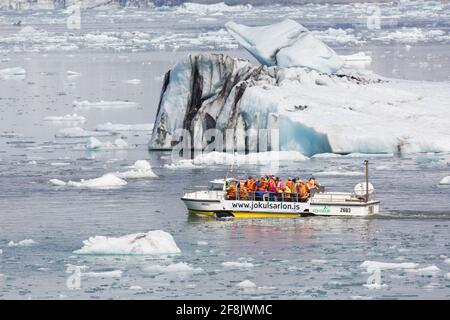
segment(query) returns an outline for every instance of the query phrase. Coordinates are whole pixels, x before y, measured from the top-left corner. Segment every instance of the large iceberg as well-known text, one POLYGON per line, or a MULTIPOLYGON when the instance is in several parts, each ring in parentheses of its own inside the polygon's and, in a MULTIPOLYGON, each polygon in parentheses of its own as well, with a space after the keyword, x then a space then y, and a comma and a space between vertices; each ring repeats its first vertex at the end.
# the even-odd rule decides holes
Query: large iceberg
POLYGON ((309 31, 291 20, 286 20, 278 24, 266 27, 247 27, 228 22, 227 27, 239 40, 263 65, 254 66, 248 61, 221 54, 204 53, 190 54, 180 61, 165 75, 153 132, 149 145, 150 149, 169 150, 175 148, 211 151, 236 151, 243 150, 254 152, 277 150, 297 151, 308 156, 320 153, 387 153, 450 152, 450 82, 408 81, 381 77, 361 68, 352 68, 318 39, 304 40, 309 31), (267 139, 264 149, 259 143, 267 139), (302 63, 280 63, 289 60, 302 63))
POLYGON ((287 19, 278 23, 266 26, 250 27, 238 24, 231 21, 226 24, 227 29, 236 40, 258 60, 261 64, 269 66, 292 67, 305 67, 316 70, 320 72, 333 73, 337 72, 344 64, 343 60, 330 48, 324 43, 313 36, 310 31, 293 20, 287 19))

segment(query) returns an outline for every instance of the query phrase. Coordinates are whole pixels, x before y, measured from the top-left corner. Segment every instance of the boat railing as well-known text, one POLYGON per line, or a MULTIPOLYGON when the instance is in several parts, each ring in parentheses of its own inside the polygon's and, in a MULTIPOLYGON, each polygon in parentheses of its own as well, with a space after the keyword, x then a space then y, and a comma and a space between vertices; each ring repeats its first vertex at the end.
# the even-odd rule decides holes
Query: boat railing
MULTIPOLYGON (((366 202, 366 197, 364 196, 359 196, 353 193, 337 192, 329 192, 325 193, 319 193, 314 196, 311 201, 313 203, 326 203, 324 202, 331 203, 353 202, 357 203, 366 202)), ((368 202, 374 199, 374 195, 372 192, 369 196, 368 202)))

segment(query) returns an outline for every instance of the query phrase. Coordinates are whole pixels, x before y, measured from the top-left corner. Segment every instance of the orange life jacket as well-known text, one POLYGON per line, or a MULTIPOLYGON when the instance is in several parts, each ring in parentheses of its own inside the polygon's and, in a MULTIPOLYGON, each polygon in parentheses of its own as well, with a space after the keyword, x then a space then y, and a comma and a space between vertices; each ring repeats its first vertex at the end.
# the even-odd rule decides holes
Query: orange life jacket
POLYGON ((286 187, 289 187, 290 190, 292 190, 292 180, 287 180, 285 184, 286 187))
POLYGON ((237 197, 236 196, 236 187, 235 185, 231 185, 227 188, 226 192, 227 190, 227 196, 233 198, 237 197))

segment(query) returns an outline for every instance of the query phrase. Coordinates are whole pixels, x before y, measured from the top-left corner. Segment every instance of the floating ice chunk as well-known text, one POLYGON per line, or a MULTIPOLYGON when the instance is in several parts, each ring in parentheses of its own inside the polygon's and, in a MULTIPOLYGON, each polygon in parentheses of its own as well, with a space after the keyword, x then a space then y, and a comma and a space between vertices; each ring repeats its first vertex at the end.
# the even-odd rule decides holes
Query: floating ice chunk
POLYGON ((254 264, 249 262, 248 262, 230 261, 228 262, 223 262, 221 265, 227 268, 235 269, 244 268, 250 268, 254 267, 254 264))
POLYGON ((49 164, 52 166, 67 166, 71 164, 72 163, 64 162, 53 162, 49 164))
POLYGON ((238 287, 245 289, 256 288, 256 284, 249 280, 245 280, 237 284, 238 287))
POLYGON ((137 107, 138 105, 137 103, 128 101, 104 101, 102 100, 98 102, 92 102, 85 100, 83 101, 73 101, 73 106, 79 108, 120 108, 137 107))
POLYGON ((445 263, 450 264, 450 258, 446 258, 444 261, 445 263))
POLYGON ((57 186, 65 186, 66 184, 67 183, 63 181, 58 179, 50 179, 49 182, 54 185, 57 186))
POLYGON ((17 242, 11 241, 8 243, 8 247, 28 246, 30 246, 36 244, 36 242, 34 240, 30 239, 25 239, 17 242))
POLYGON ((313 259, 312 258, 311 263, 316 264, 324 264, 328 263, 328 260, 322 259, 313 259))
POLYGON ((351 171, 324 171, 322 172, 318 172, 314 174, 317 176, 361 176, 365 174, 363 172, 351 171))
POLYGON ((120 270, 111 270, 113 271, 99 272, 82 272, 82 276, 84 277, 97 278, 121 278, 123 272, 120 270))
POLYGON ((407 272, 416 273, 422 275, 430 275, 438 273, 441 271, 437 266, 433 265, 430 266, 422 268, 406 270, 407 272))
POLYGON ((343 66, 343 61, 334 51, 321 41, 315 38, 305 27, 290 19, 286 19, 281 22, 266 26, 252 27, 237 24, 231 21, 226 24, 228 30, 238 42, 256 58, 261 63, 268 66, 272 66, 276 65, 287 68, 292 67, 304 67, 326 73, 334 73, 343 66))
POLYGON ((153 124, 114 124, 110 122, 105 123, 97 125, 96 130, 99 131, 114 131, 112 132, 119 131, 148 131, 150 132, 153 128, 153 124))
POLYGON ((98 178, 85 180, 83 178, 80 182, 72 181, 68 181, 66 186, 71 186, 81 188, 105 189, 112 189, 122 187, 128 183, 124 180, 111 173, 108 173, 98 178))
POLYGON ((446 273, 445 278, 449 280, 450 280, 450 273, 446 273))
MULTIPOLYGON (((4 250, 0 249, 0 254, 3 254, 3 251, 4 250)), ((1 278, 1 274, 0 276, 1 278)))
POLYGON ((193 169, 202 168, 202 166, 192 164, 192 160, 184 159, 174 163, 168 164, 164 164, 164 167, 168 169, 174 170, 179 169, 193 169))
POLYGON ((140 290, 144 289, 140 286, 134 285, 132 286, 130 286, 129 289, 132 290, 140 290))
POLYGON ((205 246, 208 245, 208 242, 204 241, 197 241, 197 245, 201 246, 205 246))
POLYGON ((62 122, 85 122, 86 120, 86 118, 75 113, 71 114, 67 114, 63 116, 48 116, 43 119, 47 121, 62 122))
POLYGON ((80 138, 94 136, 108 136, 112 133, 108 132, 88 131, 80 127, 72 127, 70 128, 66 128, 59 130, 59 131, 55 136, 59 138, 80 138))
POLYGON ((212 4, 206 4, 192 3, 186 2, 175 9, 179 13, 194 13, 198 15, 202 15, 207 14, 219 12, 234 12, 247 11, 252 9, 252 5, 248 4, 238 5, 228 5, 223 2, 216 3, 212 4))
POLYGON ((66 73, 68 78, 70 79, 71 78, 75 78, 81 76, 81 73, 73 71, 68 70, 66 73))
POLYGON ((369 261, 365 261, 359 266, 365 269, 366 267, 368 271, 372 270, 381 269, 412 269, 417 268, 418 265, 415 263, 410 263, 406 262, 402 263, 391 263, 387 262, 369 261))
POLYGON ((0 80, 8 80, 13 79, 20 80, 25 78, 26 72, 24 68, 18 67, 12 67, 10 68, 0 69, 0 80))
POLYGON ((174 240, 171 234, 168 233, 161 230, 156 230, 145 233, 139 233, 131 234, 120 237, 111 237, 99 236, 91 237, 87 240, 83 241, 84 246, 80 249, 73 252, 79 254, 114 255, 141 255, 164 254, 172 254, 181 252, 174 240))
POLYGON ((23 35, 27 35, 28 33, 28 35, 33 34, 37 32, 38 32, 34 27, 30 26, 26 26, 22 28, 18 33, 23 35))
POLYGON ((364 52, 360 52, 350 55, 340 55, 340 58, 343 60, 346 67, 366 68, 371 65, 372 59, 372 58, 364 52))
POLYGON ((145 160, 137 160, 134 165, 130 167, 132 169, 131 170, 123 172, 119 172, 113 173, 117 176, 124 179, 128 179, 149 178, 156 178, 158 177, 152 170, 151 166, 149 162, 145 160))
POLYGON ((90 137, 87 141, 85 147, 88 150, 109 150, 126 149, 130 148, 129 144, 124 140, 120 138, 115 139, 113 143, 109 141, 103 142, 93 137, 90 137))
POLYGON ((129 84, 135 84, 133 85, 141 84, 141 80, 139 79, 131 79, 129 80, 125 80, 124 83, 129 84))
POLYGON ((447 176, 443 178, 440 182, 440 184, 450 184, 450 176, 447 176))
POLYGON ((376 290, 386 288, 389 286, 386 284, 371 283, 369 284, 364 284, 363 286, 367 288, 372 290, 374 289, 376 290))
POLYGON ((188 264, 183 262, 181 262, 177 263, 171 264, 167 266, 161 265, 157 265, 147 266, 144 268, 147 272, 166 273, 198 273, 203 272, 203 268, 195 268, 188 264))

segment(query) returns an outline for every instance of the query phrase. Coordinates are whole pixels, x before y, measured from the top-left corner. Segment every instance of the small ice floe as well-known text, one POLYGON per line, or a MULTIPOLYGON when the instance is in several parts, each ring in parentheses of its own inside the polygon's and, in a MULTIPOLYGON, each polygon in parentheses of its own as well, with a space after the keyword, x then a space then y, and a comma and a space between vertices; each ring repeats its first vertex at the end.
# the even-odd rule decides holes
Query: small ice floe
POLYGON ((377 261, 364 261, 359 267, 366 268, 368 272, 378 269, 412 269, 417 268, 418 265, 415 263, 409 263, 407 262, 399 263, 379 262, 377 261))
POLYGON ((447 258, 443 261, 447 264, 450 264, 450 258, 447 258))
POLYGON ((85 100, 83 101, 73 101, 73 106, 79 108, 121 108, 136 107, 139 105, 135 102, 125 101, 104 101, 102 100, 98 102, 92 102, 85 100))
POLYGON ((180 263, 175 263, 168 265, 157 265, 147 266, 143 269, 148 272, 161 273, 199 273, 203 272, 203 268, 195 268, 192 266, 188 264, 183 262, 178 262, 180 263))
POLYGON ((95 136, 108 136, 112 133, 108 132, 88 131, 79 127, 72 127, 70 128, 66 128, 59 130, 59 131, 55 136, 55 137, 60 138, 81 138, 95 136))
POLYGON ((30 239, 25 239, 17 242, 11 241, 8 243, 8 247, 13 247, 30 246, 36 244, 36 242, 34 240, 30 239))
POLYGON ((82 276, 93 278, 121 278, 123 272, 120 270, 111 270, 113 271, 97 272, 84 272, 83 271, 82 276))
POLYGON ((141 80, 139 79, 130 79, 128 80, 124 80, 124 83, 127 84, 131 84, 136 85, 141 84, 141 80))
POLYGON ((119 237, 115 237, 97 236, 91 237, 87 240, 83 241, 84 246, 80 249, 73 252, 79 254, 104 255, 141 255, 164 254, 171 254, 180 253, 181 251, 176 244, 171 234, 160 230, 155 230, 144 233, 139 233, 131 234, 119 237))
POLYGON ((134 285, 132 286, 131 287, 130 285, 129 290, 132 290, 139 291, 144 289, 140 286, 134 285))
POLYGON ((1 248, 0 251, 0 255, 3 254, 3 250, 1 248))
POLYGON ((256 284, 249 280, 245 280, 241 282, 236 285, 236 286, 241 288, 243 289, 247 289, 256 288, 256 284))
POLYGON ((50 179, 49 182, 56 186, 68 186, 80 188, 104 189, 113 189, 121 187, 128 183, 124 180, 111 173, 108 173, 98 178, 85 180, 81 179, 79 182, 73 181, 64 182, 64 181, 57 179, 50 179))
POLYGON ((66 184, 67 183, 63 181, 58 179, 50 179, 49 182, 54 185, 57 186, 65 186, 66 184))
POLYGON ((386 284, 371 283, 369 284, 364 284, 363 286, 369 289, 373 290, 373 289, 377 290, 378 289, 386 288, 389 286, 386 284))
POLYGON ((48 116, 44 118, 45 121, 62 122, 85 122, 86 120, 86 118, 75 113, 71 114, 67 114, 63 116, 48 116))
POLYGON ((192 162, 192 160, 184 159, 175 163, 165 164, 164 167, 171 170, 184 169, 191 169, 202 168, 202 166, 194 165, 192 162))
POLYGON ((414 273, 422 275, 433 275, 438 273, 441 271, 437 266, 433 265, 427 267, 415 269, 409 269, 405 271, 409 272, 414 273))
POLYGON ((201 246, 205 246, 208 245, 208 242, 204 241, 197 241, 197 245, 201 246))
POLYGON ((49 164, 52 166, 68 166, 72 163, 64 162, 53 162, 49 164))
POLYGON ((445 278, 449 280, 450 280, 450 273, 446 273, 445 278))
POLYGON ((71 78, 75 78, 81 76, 81 73, 73 71, 68 70, 66 73, 68 78, 71 79, 71 78))
POLYGON ((96 129, 94 130, 99 131, 110 131, 114 132, 119 131, 151 131, 153 128, 153 124, 114 124, 110 122, 105 123, 97 125, 96 129))
POLYGON ((156 178, 158 177, 152 170, 151 166, 149 162, 145 160, 137 160, 134 164, 134 165, 129 167, 132 169, 124 172, 118 172, 114 173, 116 176, 125 179, 151 178, 156 178))
POLYGON ((450 176, 447 176, 443 178, 440 182, 440 184, 450 184, 450 176))
POLYGON ((328 263, 328 260, 322 259, 313 259, 312 258, 311 263, 316 264, 324 264, 328 263))
POLYGON ((318 172, 314 174, 317 176, 361 176, 365 174, 363 172, 353 171, 321 171, 323 172, 318 172))
POLYGON ((249 262, 242 262, 234 261, 231 261, 227 262, 223 262, 221 265, 226 268, 235 269, 246 268, 250 268, 254 267, 254 264, 249 262))
POLYGON ((109 141, 103 142, 93 137, 89 137, 85 145, 85 149, 93 151, 94 150, 112 150, 125 149, 129 149, 130 145, 124 140, 120 138, 115 139, 114 143, 109 141))
POLYGON ((0 80, 21 80, 25 78, 26 72, 24 68, 18 67, 12 67, 10 68, 0 69, 0 80))

